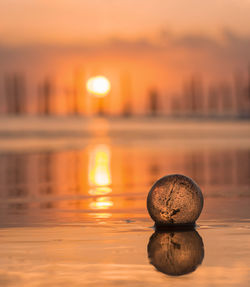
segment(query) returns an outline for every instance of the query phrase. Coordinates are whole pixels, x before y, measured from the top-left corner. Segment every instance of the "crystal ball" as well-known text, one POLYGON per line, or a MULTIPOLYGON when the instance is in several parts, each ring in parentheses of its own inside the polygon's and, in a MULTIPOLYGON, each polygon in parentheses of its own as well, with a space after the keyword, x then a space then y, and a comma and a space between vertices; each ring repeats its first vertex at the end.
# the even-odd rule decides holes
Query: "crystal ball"
POLYGON ((149 213, 151 217, 155 222, 156 226, 190 225, 194 225, 200 214, 202 210, 203 206, 203 196, 201 190, 197 184, 190 178, 186 176, 178 174, 174 174, 165 176, 160 179, 154 184, 149 192, 147 199, 147 208, 149 213))

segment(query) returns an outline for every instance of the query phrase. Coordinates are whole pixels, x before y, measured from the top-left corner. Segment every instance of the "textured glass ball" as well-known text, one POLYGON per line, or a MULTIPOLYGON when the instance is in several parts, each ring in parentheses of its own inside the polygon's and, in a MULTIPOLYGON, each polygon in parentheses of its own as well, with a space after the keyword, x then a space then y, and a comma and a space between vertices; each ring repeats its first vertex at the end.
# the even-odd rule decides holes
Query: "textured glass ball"
POLYGON ((158 180, 152 187, 148 195, 147 200, 147 208, 149 213, 151 217, 155 222, 156 226, 181 225, 193 225, 198 218, 202 210, 203 206, 203 196, 201 191, 197 184, 190 178, 186 176, 177 174, 173 174, 164 177, 158 180))

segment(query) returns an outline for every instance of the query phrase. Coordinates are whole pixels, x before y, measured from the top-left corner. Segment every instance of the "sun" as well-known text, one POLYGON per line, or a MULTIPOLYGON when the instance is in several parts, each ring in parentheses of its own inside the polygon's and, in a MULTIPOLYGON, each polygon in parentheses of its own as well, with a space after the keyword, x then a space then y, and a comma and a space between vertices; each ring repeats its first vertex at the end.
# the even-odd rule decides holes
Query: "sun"
POLYGON ((94 96, 99 97, 105 97, 109 92, 111 88, 111 86, 109 81, 106 77, 102 76, 96 76, 88 79, 86 86, 88 92, 94 96))

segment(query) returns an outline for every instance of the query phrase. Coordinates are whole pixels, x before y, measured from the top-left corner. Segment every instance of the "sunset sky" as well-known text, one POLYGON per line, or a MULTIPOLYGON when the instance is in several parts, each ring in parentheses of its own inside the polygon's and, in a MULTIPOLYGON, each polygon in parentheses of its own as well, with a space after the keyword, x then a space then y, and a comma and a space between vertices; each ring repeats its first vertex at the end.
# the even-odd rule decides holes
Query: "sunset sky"
POLYGON ((1 21, 0 30, 0 43, 12 44, 51 43, 62 43, 66 44, 102 41, 111 38, 133 39, 144 38, 150 38, 164 31, 168 31, 177 35, 188 34, 197 34, 218 37, 225 29, 242 36, 250 35, 249 15, 250 11, 250 0, 217 0, 207 1, 191 0, 187 1, 183 0, 174 1, 170 0, 63 0, 56 0, 52 1, 48 0, 5 0, 0 2, 0 17, 1 21))
MULTIPOLYGON (((75 70, 82 72, 82 78, 77 80, 80 88, 84 86, 88 78, 100 74, 107 77, 111 83, 111 93, 110 100, 107 105, 111 111, 119 113, 126 98, 130 97, 133 102, 134 109, 137 113, 144 112, 148 104, 147 96, 152 87, 157 89, 160 93, 163 111, 170 108, 171 97, 175 97, 183 92, 183 86, 194 75, 200 77, 207 89, 212 85, 230 84, 232 90, 235 73, 239 71, 243 81, 247 80, 247 69, 250 62, 250 27, 249 23, 250 7, 250 0, 214 0, 210 1, 186 0, 173 1, 165 0, 38 0, 6 0, 0 2, 0 102, 4 95, 4 76, 18 72, 25 75, 28 87, 26 92, 30 94, 29 109, 35 111, 37 92, 37 87, 47 78, 53 79, 57 88, 58 98, 56 106, 59 111, 66 111, 69 105, 67 102, 74 85, 75 70)), ((5 110, 3 103, 0 107, 0 112, 5 110)))

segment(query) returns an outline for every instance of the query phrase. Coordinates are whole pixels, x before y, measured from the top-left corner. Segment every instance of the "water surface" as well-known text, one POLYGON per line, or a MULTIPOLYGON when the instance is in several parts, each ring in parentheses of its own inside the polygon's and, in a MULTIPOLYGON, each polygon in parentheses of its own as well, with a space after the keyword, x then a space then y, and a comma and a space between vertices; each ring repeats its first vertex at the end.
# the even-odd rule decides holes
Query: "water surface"
POLYGON ((169 140, 165 138, 135 140, 129 139, 116 141, 113 137, 90 138, 77 147, 2 151, 0 157, 0 286, 156 286, 193 286, 249 286, 250 270, 250 180, 250 145, 205 144, 190 144, 184 139, 169 140), (145 202, 148 191, 155 180, 169 173, 181 173, 192 177, 202 188, 205 199, 204 209, 198 221, 196 230, 160 232, 154 231, 153 224, 147 213, 145 202))

